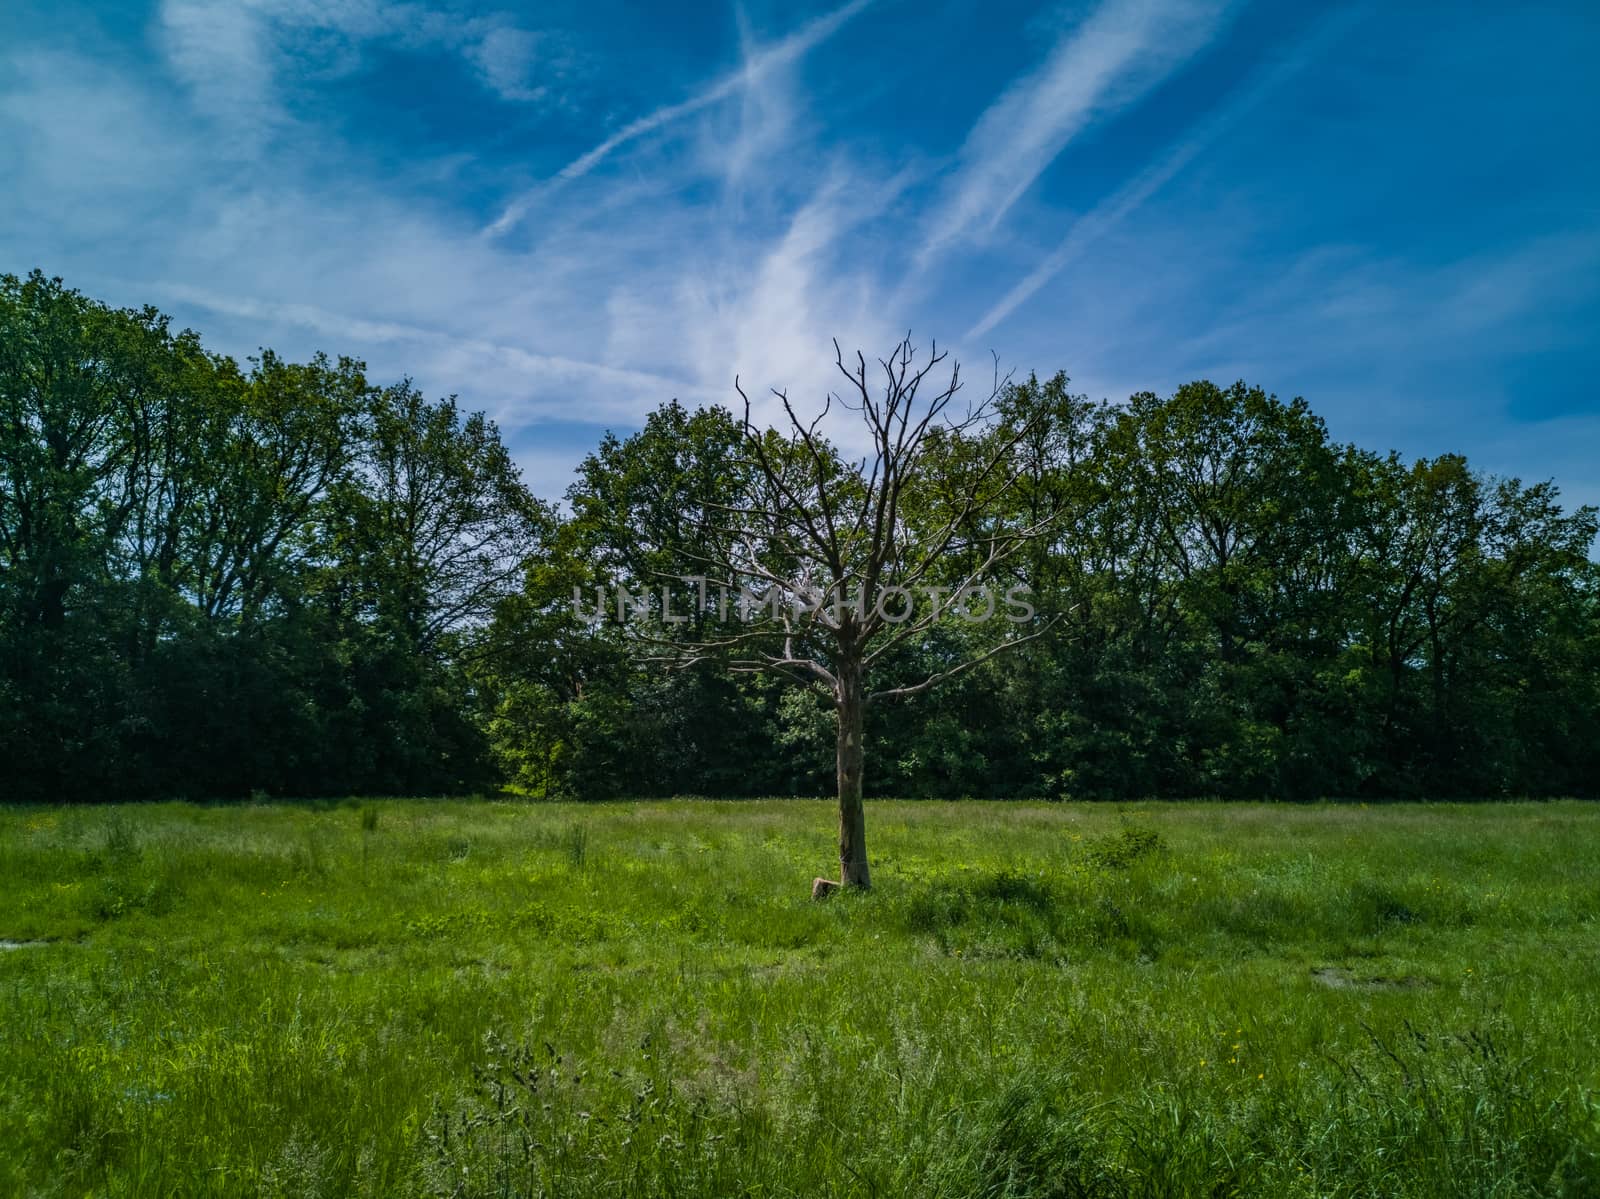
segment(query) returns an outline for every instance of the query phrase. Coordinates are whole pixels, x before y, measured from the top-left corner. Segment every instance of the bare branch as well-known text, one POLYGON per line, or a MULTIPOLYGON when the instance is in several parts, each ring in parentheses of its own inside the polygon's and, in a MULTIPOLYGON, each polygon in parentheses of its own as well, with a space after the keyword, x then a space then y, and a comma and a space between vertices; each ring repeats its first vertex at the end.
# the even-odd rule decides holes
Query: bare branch
POLYGON ((929 677, 918 684, 869 693, 868 700, 872 701, 913 695, 930 689, 939 683, 959 675, 1005 651, 1019 647, 1044 635, 1058 623, 1059 616, 1047 622, 1044 627, 1026 636, 1001 642, 982 654, 929 677))

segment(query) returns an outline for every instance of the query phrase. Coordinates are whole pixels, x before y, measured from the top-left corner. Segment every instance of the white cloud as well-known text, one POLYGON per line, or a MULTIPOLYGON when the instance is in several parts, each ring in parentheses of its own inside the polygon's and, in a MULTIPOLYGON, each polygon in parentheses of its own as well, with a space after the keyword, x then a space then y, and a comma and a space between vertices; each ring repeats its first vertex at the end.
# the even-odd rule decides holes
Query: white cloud
POLYGON ((186 304, 213 313, 246 319, 255 328, 296 327, 346 346, 395 347, 431 383, 452 379, 473 379, 475 394, 522 399, 490 405, 492 417, 510 428, 537 422, 541 416, 595 422, 638 423, 642 414, 680 392, 701 399, 694 384, 645 371, 530 350, 522 346, 462 335, 450 329, 357 317, 306 303, 261 301, 212 291, 191 285, 157 281, 148 288, 165 302, 186 304), (583 399, 582 406, 536 402, 536 394, 564 390, 583 399))
POLYGON ((767 48, 746 57, 740 69, 709 84, 685 100, 655 110, 631 122, 565 166, 552 179, 509 203, 485 232, 493 237, 503 235, 518 225, 537 201, 554 186, 582 178, 618 149, 658 129, 747 91, 774 71, 790 65, 838 31, 848 21, 874 0, 851 0, 847 4, 817 18, 767 48))
POLYGON ((1058 245, 981 317, 965 337, 970 341, 990 332, 1084 251, 1151 198, 1246 115, 1307 66, 1355 22, 1355 10, 1344 10, 1325 20, 1293 53, 1279 58, 1164 154, 1097 204, 1092 210, 1075 220, 1058 245))
POLYGON ((735 372, 758 397, 772 387, 789 389, 798 402, 817 405, 835 383, 831 345, 833 335, 850 345, 859 340, 869 347, 884 337, 880 320, 867 303, 873 288, 864 276, 837 267, 840 240, 880 213, 901 187, 897 180, 870 186, 842 166, 826 179, 815 195, 796 212, 780 235, 752 263, 724 262, 680 284, 678 306, 687 317, 692 367, 704 384, 730 388, 735 372))
MULTIPOLYGON (((875 352, 903 330, 887 328, 873 277, 881 262, 862 255, 872 224, 902 193, 908 176, 863 170, 845 155, 825 155, 794 116, 804 108, 796 64, 869 2, 856 0, 768 45, 745 38, 745 60, 734 74, 701 90, 699 105, 662 119, 694 120, 683 141, 698 153, 661 156, 649 142, 613 141, 601 155, 629 150, 641 159, 620 179, 576 173, 572 189, 515 243, 491 238, 366 167, 330 176, 313 168, 338 156, 337 134, 303 123, 294 128, 303 156, 260 155, 244 169, 216 157, 216 125, 196 123, 153 88, 67 58, 0 88, 0 106, 35 115, 19 177, 27 180, 33 215, 9 237, 0 229, 0 252, 61 266, 75 285, 117 303, 159 302, 202 330, 209 346, 241 356, 267 344, 294 358, 320 349, 363 357, 377 380, 410 374, 429 392, 457 392, 535 446, 540 422, 589 421, 631 427, 666 399, 732 404, 735 372, 760 394, 782 385, 809 406, 835 386, 831 338, 875 352), (120 189, 116 206, 83 200, 104 213, 113 253, 85 265, 77 238, 86 222, 51 222, 49 214, 79 194, 89 145, 98 144, 120 189), (117 137, 92 136, 109 107, 117 137), (721 184, 712 202, 688 185, 708 180, 721 184)), ((349 3, 315 8, 288 0, 250 0, 213 19, 191 0, 168 0, 162 46, 186 87, 249 152, 287 128, 287 89, 307 85, 305 58, 291 56, 307 36, 330 34, 315 68, 327 76, 351 69, 361 45, 392 37, 402 5, 349 3)), ((505 70, 540 50, 538 41, 512 37, 483 42, 505 70)), ((424 20, 405 36, 445 38, 424 20)))
POLYGON ((486 84, 502 98, 510 101, 533 102, 544 98, 549 90, 547 86, 531 84, 530 80, 540 41, 538 34, 510 26, 497 26, 489 29, 473 44, 468 45, 466 55, 478 68, 486 84))
POLYGON ((0 233, 0 255, 61 270, 75 286, 116 303, 158 302, 202 330, 209 347, 243 357, 266 344, 295 359, 320 349, 365 358, 375 380, 410 375, 429 393, 456 392, 515 432, 536 488, 553 495, 537 450, 541 422, 600 422, 626 429, 664 401, 734 403, 733 376, 741 374, 764 407, 767 386, 785 387, 808 408, 837 386, 830 340, 880 353, 902 333, 880 300, 874 225, 903 194, 909 175, 884 176, 800 140, 782 111, 797 81, 780 71, 751 72, 737 168, 715 155, 711 112, 693 132, 706 153, 657 162, 642 179, 589 180, 517 244, 495 239, 365 172, 329 178, 264 158, 261 169, 242 171, 212 154, 212 132, 160 100, 160 91, 66 57, 0 85, 0 113, 26 114, 31 124, 6 121, 0 141, 20 130, 18 179, 30 205, 26 218, 0 233), (52 220, 79 204, 100 216, 106 254, 84 255, 88 219, 52 220), (86 168, 100 155, 117 202, 82 194, 86 168), (724 186, 714 202, 684 190, 685 182, 709 177, 724 186), (783 175, 813 182, 799 198, 766 187, 783 175))
POLYGON ((159 220, 182 206, 182 196, 153 196, 147 182, 153 178, 182 178, 197 166, 188 152, 167 136, 173 116, 159 101, 114 72, 70 54, 47 52, 0 58, 0 109, 0 160, 7 162, 6 219, 0 222, 0 239, 9 234, 26 250, 28 228, 71 229, 76 236, 96 243, 106 237, 108 249, 117 245, 116 237, 131 225, 154 216, 159 220))
POLYGON ((281 124, 282 116, 275 97, 275 56, 259 10, 253 3, 217 4, 194 0, 166 0, 160 14, 163 43, 171 69, 191 91, 197 108, 208 118, 228 128, 245 149, 253 150, 281 124))
POLYGON ((959 154, 956 170, 927 224, 921 263, 972 233, 990 233, 1065 146, 1096 119, 1132 103, 1213 39, 1228 12, 1221 0, 1105 0, 1088 19, 1062 36, 1041 65, 1000 94, 973 126, 959 154))
POLYGON ((436 46, 461 55, 485 87, 506 101, 531 102, 545 98, 549 87, 534 80, 541 35, 521 28, 504 14, 467 17, 403 0, 164 0, 160 12, 161 43, 173 73, 189 88, 200 111, 228 131, 233 151, 250 155, 291 123, 285 109, 285 92, 308 79, 346 74, 359 68, 362 44, 376 42, 414 49, 436 46))
MULTIPOLYGON (((378 381, 409 374, 430 394, 455 392, 508 429, 536 491, 558 495, 574 456, 538 431, 544 423, 596 422, 629 429, 666 399, 731 404, 738 372, 767 418, 777 415, 765 389, 783 386, 807 412, 838 386, 831 338, 873 357, 910 328, 922 344, 992 300, 969 274, 938 290, 918 279, 894 292, 921 243, 912 170, 821 142, 800 61, 863 7, 859 0, 765 47, 746 36, 742 66, 572 161, 573 174, 514 238, 483 237, 482 216, 440 204, 416 180, 451 178, 449 161, 359 159, 308 114, 292 128, 301 154, 219 159, 218 132, 235 131, 244 149, 287 132, 292 90, 353 69, 368 46, 430 44, 462 55, 496 93, 516 100, 545 86, 546 41, 501 17, 444 31, 417 5, 250 0, 207 18, 191 0, 169 0, 163 44, 189 95, 175 98, 161 84, 62 52, 0 53, 0 157, 13 167, 8 220, 0 223, 0 264, 17 271, 36 264, 113 303, 159 302, 202 331, 209 347, 241 356, 267 344, 296 359, 319 349, 365 358, 378 381), (195 122, 188 99, 214 107, 216 122, 195 122), (672 139, 647 136, 673 121, 672 139), (614 154, 618 170, 591 169, 614 154), (401 31, 396 13, 420 16, 401 31)), ((1430 272, 1348 248, 1293 267, 1245 244, 1253 210, 1171 212, 1158 195, 1201 148, 1216 150, 1227 109, 1074 223, 1050 256, 981 319, 973 337, 1005 325, 1007 365, 1075 368, 1076 385, 1109 396, 1207 373, 1289 387, 1357 358, 1379 386, 1340 393, 1345 415, 1392 401, 1409 383, 1370 364, 1423 357, 1405 339, 1533 346, 1553 333, 1526 315, 1600 262, 1593 240, 1550 241, 1517 258, 1430 272), (1023 303, 1069 261, 1086 282, 1052 290, 1050 306, 1023 303)), ((1038 175, 1055 140, 1136 94, 1175 52, 1154 47, 1155 65, 1134 63, 1125 46, 1160 37, 1148 15, 1131 42, 1069 36, 1041 68, 978 119, 960 170, 935 197, 945 218, 962 195, 1005 202, 1038 175), (1063 64, 1116 42, 1088 107, 1072 100, 1063 64), (1023 166, 977 150, 983 128, 1008 137, 1023 166)), ((849 414, 837 413, 827 429, 849 450, 859 444, 849 414)), ((989 386, 989 361, 968 338, 974 391, 989 386)), ((979 203, 966 231, 980 231, 999 215, 979 203)), ((1562 477, 1594 490, 1576 467, 1562 477)))

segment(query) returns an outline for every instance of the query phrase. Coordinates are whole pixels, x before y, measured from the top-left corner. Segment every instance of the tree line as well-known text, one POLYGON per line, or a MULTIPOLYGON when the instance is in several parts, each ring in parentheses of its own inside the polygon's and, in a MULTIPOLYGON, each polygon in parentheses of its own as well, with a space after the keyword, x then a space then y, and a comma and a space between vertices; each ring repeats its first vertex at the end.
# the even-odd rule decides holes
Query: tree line
MULTIPOLYGON (((1596 510, 1563 508, 1554 483, 1489 478, 1452 453, 1416 461, 1335 443, 1306 403, 1204 381, 1110 405, 1073 394, 1064 375, 1003 382, 977 407, 940 408, 889 486, 879 450, 896 447, 892 410, 894 354, 841 390, 878 449, 856 460, 784 397, 790 428, 769 430, 728 409, 664 403, 632 436, 604 436, 557 505, 530 494, 493 422, 402 383, 377 385, 349 358, 290 363, 267 351, 240 365, 151 309, 113 309, 37 273, 0 278, 0 794, 33 801, 509 791, 532 796, 831 794, 842 770, 838 676, 862 670, 858 732, 866 794, 1021 797, 1595 795, 1600 777, 1600 571, 1592 560, 1596 510), (752 627, 704 603, 666 623, 659 608, 598 617, 578 597, 707 576, 729 583, 828 586, 867 570, 952 592, 971 580, 1030 589, 1033 622, 918 620, 849 644, 837 628, 780 614, 752 627)), ((899 346, 914 379, 931 364, 899 346)))

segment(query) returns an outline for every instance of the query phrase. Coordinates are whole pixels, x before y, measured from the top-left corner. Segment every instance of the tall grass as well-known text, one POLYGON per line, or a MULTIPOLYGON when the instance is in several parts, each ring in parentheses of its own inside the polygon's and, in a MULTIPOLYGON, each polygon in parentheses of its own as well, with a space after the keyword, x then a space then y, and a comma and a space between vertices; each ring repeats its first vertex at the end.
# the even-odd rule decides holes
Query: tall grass
POLYGON ((0 1194, 1144 1196, 1148 1195, 1600 1195, 1600 956, 1593 951, 1600 904, 1600 810, 1578 804, 1348 807, 872 804, 875 890, 813 905, 808 880, 828 871, 830 812, 820 802, 561 805, 402 803, 0 810, 0 939, 47 943, 0 954, 0 1194))

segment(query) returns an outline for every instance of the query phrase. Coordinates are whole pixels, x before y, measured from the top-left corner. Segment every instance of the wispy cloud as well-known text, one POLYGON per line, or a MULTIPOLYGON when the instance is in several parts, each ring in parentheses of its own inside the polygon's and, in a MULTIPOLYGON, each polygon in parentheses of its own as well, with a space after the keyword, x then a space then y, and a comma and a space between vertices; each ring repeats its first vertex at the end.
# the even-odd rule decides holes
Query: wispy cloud
POLYGON ((235 151, 251 152, 290 124, 283 101, 285 87, 308 76, 326 78, 348 73, 359 67, 363 43, 382 42, 409 48, 440 47, 459 55, 474 69, 484 87, 506 101, 531 102, 544 98, 549 88, 533 81, 542 36, 522 28, 507 14, 467 16, 403 0, 163 0, 159 18, 160 37, 171 69, 193 94, 201 111, 227 130, 235 151))
POLYGON ((1228 11, 1222 0, 1106 0, 1081 24, 1062 35, 1042 64, 1006 90, 986 109, 971 130, 961 150, 954 176, 928 221, 920 261, 924 264, 940 251, 972 232, 989 233, 1072 139, 1098 118, 1132 103, 1208 43, 1218 32, 1228 11))
POLYGON ((1403 255, 1380 255, 1358 245, 1319 246, 1277 266, 1275 277, 1238 290, 1230 302, 1218 306, 1203 332, 1180 342, 1183 354, 1237 356, 1248 348, 1272 361, 1274 371, 1288 376, 1316 374, 1353 355, 1376 362, 1394 362, 1420 374, 1436 372, 1460 357, 1460 346, 1470 343, 1478 355, 1524 356, 1567 348, 1589 341, 1589 327, 1571 318, 1557 319, 1557 311, 1577 309, 1600 296, 1600 230, 1592 226, 1538 236, 1438 263, 1418 262, 1403 255))
POLYGON ((512 201, 485 231, 489 236, 499 236, 514 228, 552 187, 583 177, 618 149, 654 131, 725 100, 761 81, 769 72, 790 65, 837 32, 874 0, 851 0, 847 4, 809 22, 771 46, 745 58, 740 68, 704 87, 686 100, 659 108, 631 122, 565 166, 552 179, 512 201))
MULTIPOLYGON (((881 343, 889 328, 874 299, 877 290, 869 273, 840 262, 840 251, 851 235, 880 216, 904 189, 907 175, 876 179, 838 163, 773 241, 760 248, 746 270, 736 261, 717 260, 684 279, 679 289, 679 308, 689 335, 688 348, 700 379, 708 385, 729 388, 737 371, 758 394, 770 387, 784 387, 817 402, 836 382, 829 343, 834 335, 869 346, 881 343)), ((733 256, 749 256, 750 246, 730 247, 733 256)))
MULTIPOLYGON (((999 14, 979 13, 957 42, 918 28, 915 53, 891 40, 911 0, 857 0, 763 38, 740 22, 740 60, 687 94, 654 94, 654 111, 591 142, 589 99, 642 85, 660 47, 568 6, 572 26, 540 28, 505 0, 160 0, 154 35, 112 48, 84 22, 37 21, 0 49, 0 158, 8 172, 0 270, 40 266, 113 303, 162 302, 218 351, 244 356, 267 344, 295 359, 321 348, 364 358, 377 381, 409 374, 429 393, 453 392, 502 421, 537 490, 552 496, 597 422, 628 430, 666 399, 729 403, 736 372, 758 398, 777 385, 808 406, 834 387, 831 338, 872 355, 910 328, 921 341, 972 325, 958 346, 985 376, 990 336, 1008 367, 1072 370, 1076 387, 1110 397, 1210 374, 1308 394, 1340 436, 1427 453, 1456 447, 1534 477, 1567 452, 1562 481, 1595 497, 1590 392, 1600 244, 1592 235, 1595 172, 1545 117, 1593 99, 1584 29, 1560 15, 1500 20, 1495 37, 1369 4, 1374 30, 1337 47, 1276 39, 1303 19, 1280 12, 1231 20, 1246 0, 1083 0, 1081 18, 1016 66, 1018 31, 999 14), (1154 144, 1138 103, 1202 54, 1229 73, 1230 93, 1170 144, 1154 144), (513 197, 525 179, 527 144, 548 140, 588 150, 492 217, 484 197, 513 197), (456 59, 394 112, 395 54, 456 59), (1079 164, 1112 184, 1071 213, 1060 205, 1056 177, 1079 164), (1473 90, 1487 61, 1518 86, 1473 90), (944 83, 935 105, 918 89, 930 70, 944 83), (1539 91, 1557 69, 1566 90, 1539 91)), ((714 47, 727 10, 684 9, 685 44, 714 47)))
POLYGON ((981 317, 965 336, 972 341, 989 333, 1092 244, 1136 210, 1275 91, 1285 85, 1355 23, 1357 12, 1348 10, 1326 20, 1296 51, 1277 60, 1238 90, 1222 107, 1160 157, 1075 221, 1057 246, 981 317))
POLYGON ((533 67, 538 59, 542 38, 540 34, 508 25, 493 25, 465 47, 466 58, 477 67, 485 84, 502 99, 519 102, 536 102, 546 97, 550 91, 547 84, 530 82, 533 67))
MULTIPOLYGON (((541 387, 577 387, 600 400, 586 405, 587 420, 632 422, 644 410, 673 395, 693 399, 710 399, 693 381, 559 355, 534 352, 522 346, 461 335, 454 330, 389 320, 374 320, 337 312, 317 305, 263 301, 174 282, 151 283, 150 290, 168 303, 177 302, 259 323, 296 326, 349 343, 371 345, 391 343, 430 350, 430 357, 443 358, 445 369, 435 371, 448 377, 480 377, 487 371, 540 380, 541 387)), ((500 420, 515 424, 527 412, 511 408, 496 413, 500 420)))

